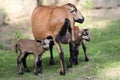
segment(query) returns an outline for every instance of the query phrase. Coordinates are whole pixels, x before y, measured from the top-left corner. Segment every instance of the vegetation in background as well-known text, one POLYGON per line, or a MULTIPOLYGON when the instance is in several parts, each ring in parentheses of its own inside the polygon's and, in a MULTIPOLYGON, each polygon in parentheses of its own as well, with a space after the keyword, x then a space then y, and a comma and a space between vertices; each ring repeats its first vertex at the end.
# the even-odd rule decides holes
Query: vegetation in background
POLYGON ((93 8, 94 6, 93 2, 91 1, 93 0, 86 0, 80 4, 84 4, 82 5, 86 8, 93 8))
POLYGON ((10 35, 14 36, 13 39, 13 41, 15 41, 25 38, 29 38, 29 36, 24 36, 19 30, 15 30, 17 31, 10 32, 10 35))
POLYGON ((2 50, 6 48, 5 44, 0 41, 0 49, 2 50))
POLYGON ((4 13, 4 15, 5 19, 9 18, 8 12, 7 11, 4 7, 0 6, 0 11, 3 11, 4 13))
MULTIPOLYGON (((90 29, 91 35, 91 40, 88 44, 88 42, 86 42, 87 51, 88 57, 89 55, 90 61, 88 62, 84 62, 84 56, 82 50, 80 46, 79 60, 79 64, 77 65, 73 65, 73 67, 69 69, 66 68, 66 75, 64 76, 60 76, 59 73, 60 67, 59 56, 57 51, 55 47, 54 49, 55 65, 51 66, 49 64, 49 51, 45 52, 43 55, 43 73, 38 75, 39 76, 35 76, 33 70, 34 72, 34 58, 31 54, 31 56, 27 58, 27 63, 31 71, 30 73, 26 73, 25 71, 24 75, 20 76, 17 75, 18 71, 16 61, 17 57, 15 53, 12 51, 10 51, 0 50, 0 80, 39 80, 119 80, 120 78, 120 74, 116 74, 118 73, 114 71, 110 73, 108 70, 109 68, 109 70, 113 68, 118 68, 117 72, 118 70, 119 72, 120 64, 120 55, 119 50, 120 52, 120 45, 119 47, 120 41, 120 36, 119 38, 120 30, 120 20, 110 20, 107 24, 105 28, 97 29, 99 28, 94 28, 90 29), (115 73, 116 75, 112 77, 106 74, 111 74, 115 73)), ((62 45, 63 50, 64 49, 65 61, 65 65, 66 67, 68 62, 69 56, 69 52, 68 45, 62 45)), ((17 36, 20 36, 16 38, 19 39, 22 37, 20 32, 18 31, 16 31, 17 36)))

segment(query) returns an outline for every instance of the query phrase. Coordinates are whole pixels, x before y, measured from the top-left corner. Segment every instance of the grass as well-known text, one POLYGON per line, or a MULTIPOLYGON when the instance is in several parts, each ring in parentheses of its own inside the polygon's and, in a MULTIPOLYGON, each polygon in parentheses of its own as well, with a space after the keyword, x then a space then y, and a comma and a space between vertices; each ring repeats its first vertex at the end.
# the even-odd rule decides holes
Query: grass
POLYGON ((83 7, 89 8, 93 8, 94 6, 93 2, 91 1, 93 0, 86 0, 86 1, 83 5, 85 6, 83 7))
MULTIPOLYGON (((38 76, 35 76, 33 72, 34 68, 33 69, 34 63, 34 59, 32 55, 31 55, 27 58, 27 62, 29 67, 31 71, 30 73, 26 73, 25 71, 24 75, 20 76, 17 75, 17 68, 16 61, 17 55, 11 50, 0 50, 0 80, 118 80, 120 79, 120 75, 118 74, 120 69, 120 45, 119 47, 120 41, 120 20, 114 20, 116 21, 110 20, 107 24, 105 28, 94 28, 90 29, 91 33, 91 42, 86 42, 88 57, 89 55, 90 61, 88 62, 84 62, 84 57, 82 49, 80 48, 81 49, 79 55, 79 64, 77 65, 73 65, 73 68, 67 69, 66 67, 66 75, 64 76, 60 76, 59 74, 60 66, 59 61, 59 57, 56 48, 54 48, 55 65, 53 66, 48 65, 49 63, 49 51, 46 52, 43 56, 43 73, 38 76), (111 74, 116 73, 116 75, 112 76, 108 75, 108 73, 111 74), (114 69, 118 69, 119 70, 115 70, 114 72, 114 69), (111 69, 113 69, 113 71, 112 73, 111 69)), ((69 56, 69 50, 68 45, 62 45, 63 49, 65 53, 65 66, 67 66, 67 64, 69 56)))

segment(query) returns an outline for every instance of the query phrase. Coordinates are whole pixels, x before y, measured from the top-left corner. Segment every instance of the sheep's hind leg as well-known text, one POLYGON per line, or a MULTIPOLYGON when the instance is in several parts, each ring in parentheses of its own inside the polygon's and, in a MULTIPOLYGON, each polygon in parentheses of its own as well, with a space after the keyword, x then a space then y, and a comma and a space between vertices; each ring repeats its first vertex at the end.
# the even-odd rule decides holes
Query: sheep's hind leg
POLYGON ((22 65, 22 60, 24 56, 25 55, 21 53, 21 54, 17 59, 17 63, 19 71, 18 70, 20 76, 21 75, 23 74, 22 65))
POLYGON ((64 59, 64 54, 62 50, 61 46, 59 42, 59 38, 57 39, 56 40, 55 38, 54 43, 59 53, 60 61, 61 66, 60 75, 65 75, 66 72, 65 72, 64 59))
POLYGON ((29 68, 28 68, 26 63, 26 59, 28 55, 28 53, 25 53, 24 57, 23 57, 22 61, 24 68, 24 69, 26 72, 30 72, 29 68))

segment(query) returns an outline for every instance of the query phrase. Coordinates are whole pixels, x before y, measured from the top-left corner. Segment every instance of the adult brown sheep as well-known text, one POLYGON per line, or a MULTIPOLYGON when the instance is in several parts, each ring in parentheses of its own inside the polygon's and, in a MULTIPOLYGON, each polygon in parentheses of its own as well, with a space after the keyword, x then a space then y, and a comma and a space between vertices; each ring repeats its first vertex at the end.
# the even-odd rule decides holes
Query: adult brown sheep
POLYGON ((47 38, 52 37, 52 38, 57 49, 59 53, 60 59, 61 68, 60 73, 61 75, 65 75, 64 58, 64 54, 61 47, 59 39, 67 32, 68 28, 69 30, 72 34, 72 40, 74 40, 74 30, 72 29, 74 25, 75 22, 83 23, 84 22, 84 18, 81 14, 79 10, 78 11, 74 4, 69 3, 67 4, 61 6, 49 5, 44 6, 46 5, 40 5, 35 8, 32 14, 31 20, 32 28, 33 35, 34 37, 37 41, 46 39, 47 38))

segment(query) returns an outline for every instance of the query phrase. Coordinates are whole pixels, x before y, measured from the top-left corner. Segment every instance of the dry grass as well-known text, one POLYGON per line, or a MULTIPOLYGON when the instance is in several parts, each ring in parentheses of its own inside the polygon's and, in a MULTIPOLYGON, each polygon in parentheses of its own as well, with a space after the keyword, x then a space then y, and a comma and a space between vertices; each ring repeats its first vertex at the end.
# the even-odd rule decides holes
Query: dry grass
MULTIPOLYGON (((104 15, 101 16, 102 10, 92 10, 84 11, 83 14, 85 14, 85 19, 86 17, 85 23, 78 26, 82 26, 83 29, 85 25, 86 26, 89 26, 91 33, 91 42, 86 44, 88 50, 87 51, 90 61, 86 63, 85 61, 84 63, 84 58, 82 50, 80 50, 79 59, 79 65, 73 65, 73 68, 67 69, 66 67, 66 75, 64 76, 60 76, 59 73, 60 68, 58 52, 57 52, 55 47, 54 49, 55 64, 54 66, 50 66, 48 65, 49 57, 49 52, 46 52, 43 56, 43 62, 44 72, 38 76, 34 76, 33 72, 34 60, 33 56, 28 57, 28 66, 29 66, 31 71, 30 73, 26 73, 22 76, 18 76, 17 73, 17 69, 16 60, 17 56, 16 55, 13 51, 9 50, 0 50, 0 80, 44 80, 119 80, 120 78, 120 61, 119 63, 120 57, 119 50, 120 52, 120 46, 117 44, 120 44, 120 36, 119 38, 120 30, 120 18, 118 18, 119 16, 115 18, 116 14, 113 19, 112 17, 111 17, 113 13, 107 12, 109 10, 107 9, 105 13, 104 11, 104 15), (109 18, 108 16, 109 14, 109 18)), ((20 30, 24 35, 28 35, 31 36, 31 28, 29 27, 30 25, 29 23, 19 22, 15 25, 11 25, 4 27, 1 28, 0 35, 2 39, 0 40, 6 41, 8 37, 12 37, 13 36, 9 36, 9 32, 16 30, 20 30), (26 32, 27 30, 27 34, 26 32)), ((63 47, 65 54, 65 65, 67 65, 68 60, 69 56, 68 45, 63 45, 63 47)))

